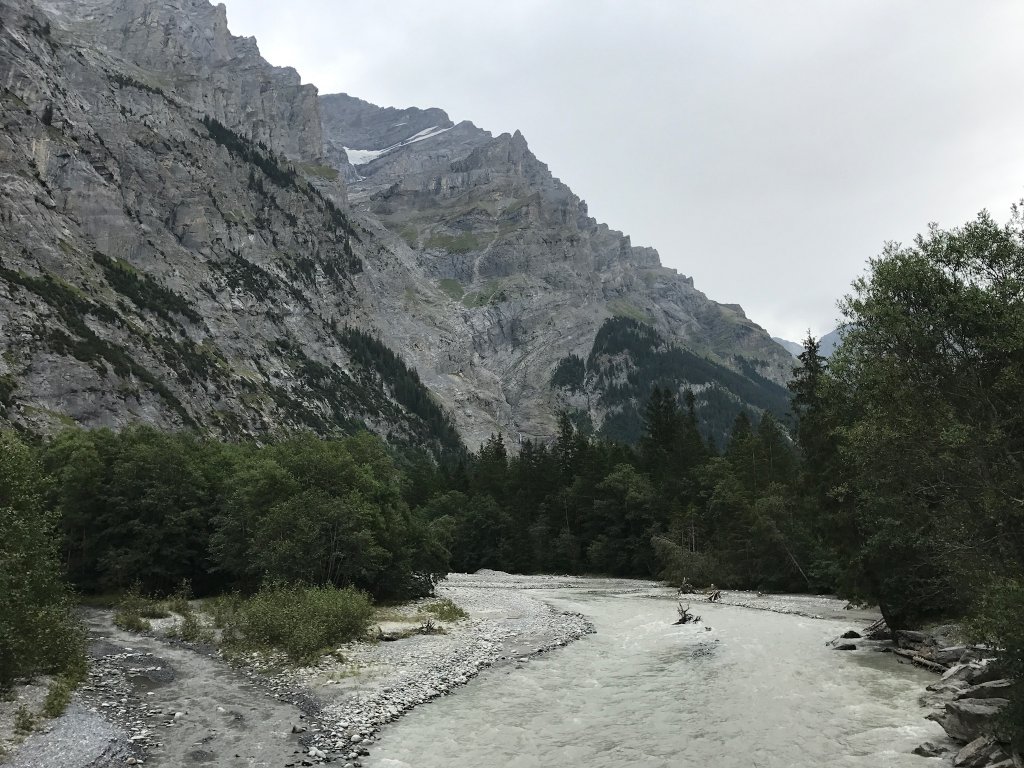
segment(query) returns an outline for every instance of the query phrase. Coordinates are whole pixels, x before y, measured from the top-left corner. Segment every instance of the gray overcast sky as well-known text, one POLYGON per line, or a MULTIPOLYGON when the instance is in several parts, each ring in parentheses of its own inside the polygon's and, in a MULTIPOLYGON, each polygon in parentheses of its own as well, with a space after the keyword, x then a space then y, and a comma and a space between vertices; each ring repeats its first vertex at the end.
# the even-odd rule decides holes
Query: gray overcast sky
POLYGON ((1010 204, 1024 195, 1024 3, 1015 0, 804 0, 653 1, 525 0, 502 4, 477 0, 360 0, 226 0, 232 32, 257 37, 264 56, 274 64, 293 66, 322 93, 345 92, 384 106, 442 107, 456 121, 467 119, 496 134, 521 129, 535 154, 588 203, 592 215, 660 252, 664 264, 694 277, 696 286, 720 302, 736 302, 771 333, 799 341, 809 326, 818 336, 834 327, 837 299, 888 239, 907 242, 930 221, 953 227, 985 208, 1004 221, 1010 204))

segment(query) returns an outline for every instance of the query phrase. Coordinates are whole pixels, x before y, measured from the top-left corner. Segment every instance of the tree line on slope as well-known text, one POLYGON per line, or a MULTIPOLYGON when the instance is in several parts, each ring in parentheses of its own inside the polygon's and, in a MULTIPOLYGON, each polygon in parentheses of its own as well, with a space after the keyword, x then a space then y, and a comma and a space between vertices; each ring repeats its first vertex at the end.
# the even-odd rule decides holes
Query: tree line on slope
MULTIPOLYGON (((753 362, 740 356, 732 358, 739 372, 672 344, 652 326, 635 318, 619 316, 607 319, 598 330, 587 359, 571 354, 559 361, 550 379, 551 389, 587 394, 588 408, 591 401, 605 412, 596 433, 605 440, 636 444, 642 437, 644 402, 653 388, 668 388, 682 396, 688 388, 698 393, 695 408, 701 434, 721 446, 727 441, 736 416, 743 410, 750 416, 767 411, 778 419, 787 419, 790 398, 786 388, 764 378, 753 362)), ((572 414, 577 423, 584 425, 592 418, 588 411, 577 411, 572 414)))

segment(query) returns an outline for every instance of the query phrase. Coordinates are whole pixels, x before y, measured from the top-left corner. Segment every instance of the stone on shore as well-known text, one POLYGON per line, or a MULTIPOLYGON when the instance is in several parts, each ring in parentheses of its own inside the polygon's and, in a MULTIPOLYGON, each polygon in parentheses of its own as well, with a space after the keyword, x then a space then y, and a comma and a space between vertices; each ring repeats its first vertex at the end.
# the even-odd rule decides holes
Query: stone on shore
POLYGON ((981 736, 990 735, 995 728, 997 718, 1001 711, 1008 703, 1007 699, 997 698, 963 699, 953 701, 946 704, 943 712, 930 714, 927 719, 937 722, 946 732, 950 738, 963 743, 971 742, 981 736))
POLYGON ((953 764, 957 768, 984 768, 989 765, 1007 760, 1009 756, 992 737, 982 736, 964 746, 957 754, 954 759, 953 764))
POLYGON ((937 745, 932 742, 924 742, 913 750, 913 754, 924 757, 939 757, 947 753, 951 750, 943 745, 937 745))
POLYGON ((1011 680, 1001 679, 981 683, 965 689, 958 693, 955 697, 957 700, 964 699, 1009 699, 1013 689, 1019 684, 1011 680))

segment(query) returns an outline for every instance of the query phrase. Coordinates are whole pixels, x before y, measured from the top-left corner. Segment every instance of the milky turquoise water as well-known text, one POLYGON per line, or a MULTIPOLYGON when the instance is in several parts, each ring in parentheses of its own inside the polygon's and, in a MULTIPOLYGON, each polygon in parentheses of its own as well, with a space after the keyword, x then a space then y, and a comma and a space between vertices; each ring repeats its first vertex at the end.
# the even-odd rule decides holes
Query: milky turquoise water
POLYGON ((926 720, 917 700, 931 676, 874 651, 838 652, 824 646, 851 623, 706 604, 693 606, 711 628, 673 625, 676 603, 665 593, 623 594, 612 591, 571 589, 531 592, 561 609, 583 612, 596 624, 597 634, 521 665, 491 670, 454 694, 419 708, 385 731, 364 764, 370 768, 495 767, 711 766, 757 768, 789 766, 828 767, 881 766, 926 768, 942 762, 911 755, 912 748, 926 739, 942 740, 942 729, 926 720))

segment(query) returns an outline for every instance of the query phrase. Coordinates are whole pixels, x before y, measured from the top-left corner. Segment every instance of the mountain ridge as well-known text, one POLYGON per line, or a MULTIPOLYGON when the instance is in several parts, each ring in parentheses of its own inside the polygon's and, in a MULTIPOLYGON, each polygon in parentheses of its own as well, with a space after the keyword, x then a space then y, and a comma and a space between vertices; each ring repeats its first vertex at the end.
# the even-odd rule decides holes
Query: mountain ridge
POLYGON ((380 398, 352 382, 367 374, 338 336, 346 326, 370 335, 397 352, 471 447, 498 430, 523 440, 554 435, 560 399, 548 382, 559 360, 570 354, 587 354, 602 323, 615 316, 643 319, 669 340, 741 373, 748 368, 778 383, 788 375, 789 359, 740 309, 711 301, 684 276, 661 266, 657 253, 589 217, 585 202, 549 173, 519 132, 494 136, 468 122, 454 124, 441 109, 384 109, 344 94, 320 95, 293 70, 269 65, 252 39, 231 36, 223 9, 201 0, 48 0, 40 5, 14 0, 3 9, 0 54, 6 139, 0 164, 16 182, 0 200, 10 226, 0 242, 7 278, 0 311, 9 338, 29 339, 23 349, 8 344, 1 374, 10 378, 8 420, 41 430, 71 420, 91 426, 142 420, 165 426, 195 425, 232 434, 257 434, 283 427, 365 423, 380 433, 423 434, 379 371, 368 374, 384 392, 380 398), (41 330, 57 318, 70 342, 56 342, 41 330), (110 364, 120 353, 150 372, 142 379, 128 366, 110 364), (25 282, 39 279, 66 287, 32 293, 25 282), (182 312, 158 308, 169 292, 180 296, 182 312), (69 310, 76 290, 93 304, 69 310))

